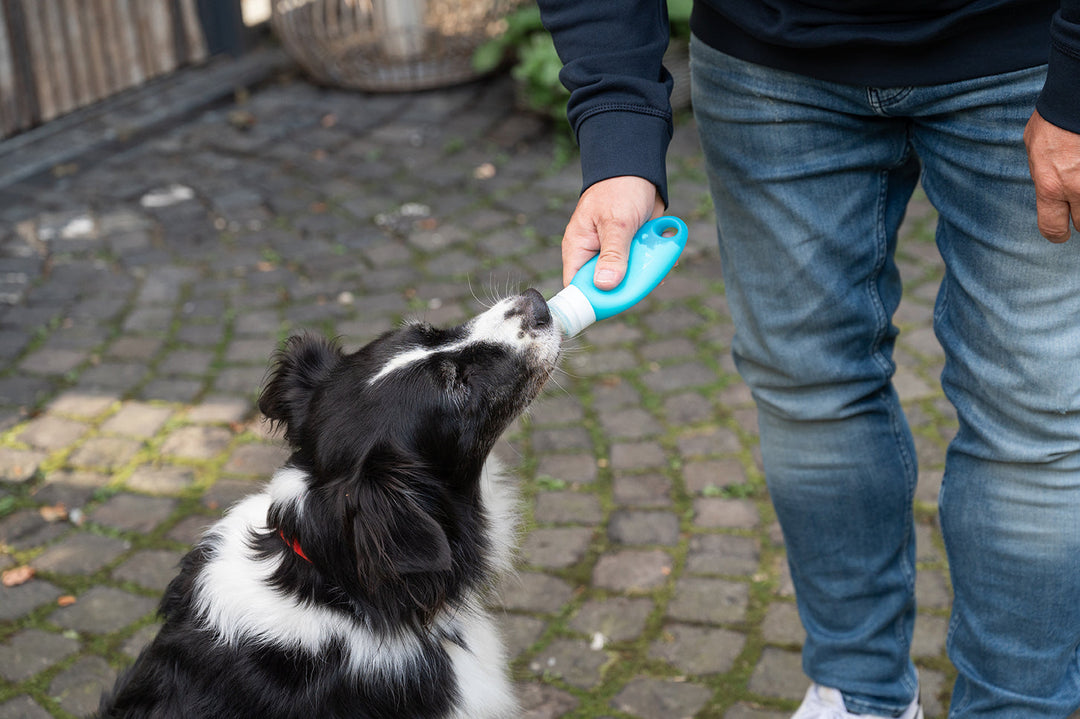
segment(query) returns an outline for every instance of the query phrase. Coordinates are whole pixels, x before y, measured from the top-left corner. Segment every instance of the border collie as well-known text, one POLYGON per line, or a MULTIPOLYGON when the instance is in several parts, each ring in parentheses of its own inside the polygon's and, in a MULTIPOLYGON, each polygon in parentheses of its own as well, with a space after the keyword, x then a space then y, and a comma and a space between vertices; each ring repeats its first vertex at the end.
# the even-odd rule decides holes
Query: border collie
POLYGON ((281 427, 292 454, 263 491, 236 503, 182 561, 179 575, 171 582, 159 607, 164 623, 158 635, 101 701, 100 717, 354 719, 508 719, 518 714, 501 642, 483 603, 496 578, 511 568, 516 526, 516 492, 489 453, 504 430, 538 394, 558 362, 561 336, 540 293, 531 290, 504 300, 467 323, 448 330, 415 323, 386 334, 351 355, 332 342, 311 336, 291 337, 277 355, 257 405, 265 416, 281 427))

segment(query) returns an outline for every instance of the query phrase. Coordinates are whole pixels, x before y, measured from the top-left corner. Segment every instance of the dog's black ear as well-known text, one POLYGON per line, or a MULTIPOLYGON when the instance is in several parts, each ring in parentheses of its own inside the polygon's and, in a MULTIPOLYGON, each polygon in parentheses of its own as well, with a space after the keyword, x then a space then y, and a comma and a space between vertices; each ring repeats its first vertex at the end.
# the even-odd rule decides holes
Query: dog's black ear
POLYGON ((451 550, 446 532, 422 501, 416 491, 418 473, 424 470, 408 466, 400 458, 392 459, 377 449, 365 462, 356 500, 357 510, 353 517, 354 542, 361 581, 368 579, 375 581, 420 574, 450 571, 452 565, 451 550))
POLYGON ((303 423, 314 391, 327 377, 343 356, 342 350, 336 343, 316 335, 304 334, 290 337, 276 354, 258 403, 259 410, 271 421, 284 427, 286 440, 292 442, 303 423))

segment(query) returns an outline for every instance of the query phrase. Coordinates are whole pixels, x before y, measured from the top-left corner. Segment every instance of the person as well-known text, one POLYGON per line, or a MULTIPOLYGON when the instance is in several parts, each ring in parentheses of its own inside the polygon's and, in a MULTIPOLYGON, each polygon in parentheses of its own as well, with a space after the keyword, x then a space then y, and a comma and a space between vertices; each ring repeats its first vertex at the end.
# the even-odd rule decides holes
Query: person
MULTIPOLYGON (((1080 226, 1080 0, 918 0, 908 3, 826 0, 695 0, 691 21, 692 100, 714 203, 726 295, 735 324, 732 355, 757 404, 765 479, 783 531, 800 616, 806 630, 802 664, 812 683, 795 717, 920 717, 917 673, 909 655, 915 615, 913 513, 916 461, 913 440, 891 381, 901 280, 894 256, 899 225, 918 182, 938 213, 936 241, 946 268, 934 310, 935 331, 946 354, 941 386, 957 411, 959 428, 949 447, 938 507, 955 596, 946 646, 957 671, 950 717, 1067 717, 1080 703, 1080 241, 1071 228, 1080 226)), ((561 78, 571 93, 566 113, 579 141, 584 188, 563 236, 563 281, 599 252, 595 283, 604 290, 619 284, 632 231, 668 206, 665 155, 673 128, 668 100, 672 82, 661 61, 669 30, 663 0, 540 0, 542 18, 564 63, 561 78)))

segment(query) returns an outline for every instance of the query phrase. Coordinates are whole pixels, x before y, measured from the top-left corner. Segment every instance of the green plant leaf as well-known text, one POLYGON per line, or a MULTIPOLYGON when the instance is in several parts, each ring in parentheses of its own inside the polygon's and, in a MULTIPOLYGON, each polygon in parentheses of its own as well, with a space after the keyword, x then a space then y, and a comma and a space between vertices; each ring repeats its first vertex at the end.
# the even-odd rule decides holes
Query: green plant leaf
POLYGON ((506 45, 502 42, 501 37, 484 43, 475 50, 471 60, 473 69, 479 72, 488 72, 497 68, 501 64, 506 53, 506 45))
POLYGON ((534 4, 524 7, 506 17, 508 27, 506 35, 519 39, 533 32, 544 31, 539 6, 534 4))
POLYGON ((677 22, 688 22, 691 15, 693 0, 667 0, 669 21, 673 24, 677 22))

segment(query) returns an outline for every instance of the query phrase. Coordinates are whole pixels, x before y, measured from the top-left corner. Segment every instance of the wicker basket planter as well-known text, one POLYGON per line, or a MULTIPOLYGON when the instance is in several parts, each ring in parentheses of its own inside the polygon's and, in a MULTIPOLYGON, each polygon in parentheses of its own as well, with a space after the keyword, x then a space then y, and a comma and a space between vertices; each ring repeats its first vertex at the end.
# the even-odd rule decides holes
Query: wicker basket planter
POLYGON ((273 0, 271 22, 276 33, 291 56, 318 82, 368 91, 409 91, 446 86, 474 79, 480 74, 473 68, 472 57, 476 47, 505 30, 504 17, 526 0, 273 0))

